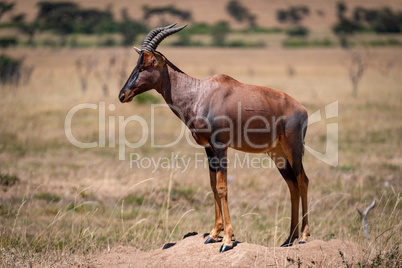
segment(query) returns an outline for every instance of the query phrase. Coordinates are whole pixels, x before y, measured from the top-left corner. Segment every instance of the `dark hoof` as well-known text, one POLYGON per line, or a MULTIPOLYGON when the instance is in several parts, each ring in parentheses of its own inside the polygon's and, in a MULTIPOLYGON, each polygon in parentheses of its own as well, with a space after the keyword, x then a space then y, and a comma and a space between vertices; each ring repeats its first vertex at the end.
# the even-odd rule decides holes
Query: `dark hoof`
POLYGON ((299 241, 298 244, 306 244, 306 241, 299 241))
POLYGON ((203 243, 205 244, 214 243, 218 242, 217 241, 210 237, 203 243))
POLYGON ((292 243, 291 242, 287 242, 287 241, 280 246, 282 247, 291 247, 292 245, 292 243))
POLYGON ((229 250, 233 249, 233 246, 224 245, 223 244, 220 248, 219 252, 223 252, 222 253, 229 250))
POLYGON ((188 234, 184 235, 183 239, 187 238, 188 237, 194 236, 198 234, 197 232, 189 232, 191 233, 186 233, 188 234))
POLYGON ((177 244, 175 243, 168 243, 164 245, 162 249, 164 250, 174 246, 175 245, 177 244))

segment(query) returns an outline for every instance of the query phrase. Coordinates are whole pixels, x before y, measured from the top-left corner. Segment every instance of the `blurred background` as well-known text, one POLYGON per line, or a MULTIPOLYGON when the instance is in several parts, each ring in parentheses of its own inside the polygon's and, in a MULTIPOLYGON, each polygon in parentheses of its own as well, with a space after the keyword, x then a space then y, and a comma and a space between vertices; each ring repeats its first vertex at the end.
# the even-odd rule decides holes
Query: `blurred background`
MULTIPOLYGON (((135 149, 126 148, 126 161, 118 160, 119 141, 110 139, 119 135, 119 116, 139 115, 145 119, 151 132, 151 104, 164 102, 153 90, 140 95, 128 104, 120 104, 117 95, 137 62, 137 54, 131 46, 140 47, 144 37, 151 29, 176 22, 180 25, 188 24, 187 28, 163 41, 158 50, 188 75, 199 78, 223 72, 242 82, 265 86, 286 92, 301 102, 311 114, 319 110, 324 115, 326 105, 338 101, 338 117, 322 120, 308 127, 306 145, 324 154, 327 141, 326 124, 337 123, 339 127, 338 165, 334 167, 325 164, 306 152, 304 165, 310 179, 309 198, 311 239, 327 240, 337 238, 353 241, 378 254, 382 265, 400 265, 402 160, 402 8, 399 0, 312 1, 292 0, 286 1, 242 0, 206 1, 125 0, 51 1, 19 0, 0 2, 0 255, 1 265, 36 263, 44 265, 73 261, 117 245, 131 245, 143 250, 159 248, 165 243, 179 239, 190 231, 209 232, 213 225, 214 209, 207 168, 191 168, 184 171, 176 166, 158 169, 130 166, 129 153, 135 153, 143 158, 193 159, 205 150, 191 146, 184 138, 170 148, 153 148, 150 137, 143 147, 135 149), (98 142, 106 136, 105 145, 90 149, 79 148, 70 143, 65 134, 65 119, 71 108, 84 103, 96 104, 96 109, 79 110, 72 120, 71 130, 76 139, 82 142, 98 142), (368 214, 370 237, 364 237, 360 217, 355 208, 364 210, 375 198, 377 206, 368 214)), ((248 166, 230 168, 229 202, 236 240, 270 246, 277 246, 286 239, 290 222, 290 200, 286 184, 275 168, 253 168, 248 166)), ((158 110, 154 119, 154 137, 161 143, 168 143, 178 137, 182 124, 170 111, 158 110)), ((125 126, 126 137, 131 143, 141 139, 142 126, 133 121, 125 126)), ((231 150, 228 158, 248 156, 231 150)), ((369 266, 375 261, 368 257, 361 262, 369 266)))

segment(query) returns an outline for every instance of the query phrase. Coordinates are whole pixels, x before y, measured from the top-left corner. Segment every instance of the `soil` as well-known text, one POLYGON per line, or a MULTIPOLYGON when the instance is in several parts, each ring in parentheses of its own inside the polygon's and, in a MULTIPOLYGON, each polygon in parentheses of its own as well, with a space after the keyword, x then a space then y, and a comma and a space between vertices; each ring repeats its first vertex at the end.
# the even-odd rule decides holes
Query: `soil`
POLYGON ((231 250, 227 251, 223 253, 219 253, 220 243, 208 244, 204 244, 205 239, 203 234, 190 233, 181 240, 177 242, 169 243, 165 244, 162 248, 147 252, 142 251, 133 247, 127 247, 119 246, 92 258, 83 266, 98 267, 331 267, 351 267, 359 261, 363 255, 363 251, 361 247, 355 243, 342 241, 337 239, 331 240, 327 242, 320 240, 314 240, 304 244, 298 244, 287 248, 271 247, 239 242, 234 243, 235 247, 231 250))

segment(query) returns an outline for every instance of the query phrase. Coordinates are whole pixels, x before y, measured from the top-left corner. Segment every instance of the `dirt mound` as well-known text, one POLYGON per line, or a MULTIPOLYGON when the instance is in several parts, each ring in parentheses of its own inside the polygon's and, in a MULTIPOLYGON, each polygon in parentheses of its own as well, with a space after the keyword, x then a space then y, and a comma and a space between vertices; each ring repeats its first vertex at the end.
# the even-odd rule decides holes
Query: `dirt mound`
POLYGON ((114 267, 118 266, 129 267, 214 267, 218 266, 225 267, 298 267, 339 267, 347 265, 356 264, 362 255, 362 248, 355 243, 338 240, 331 240, 327 242, 320 240, 314 240, 302 245, 296 245, 288 248, 272 247, 266 247, 253 244, 237 242, 235 247, 231 250, 223 253, 219 253, 220 243, 210 244, 204 244, 205 237, 200 234, 195 234, 187 237, 175 243, 168 243, 163 248, 148 252, 144 252, 133 247, 118 247, 108 252, 101 254, 88 263, 90 266, 101 267, 114 267))

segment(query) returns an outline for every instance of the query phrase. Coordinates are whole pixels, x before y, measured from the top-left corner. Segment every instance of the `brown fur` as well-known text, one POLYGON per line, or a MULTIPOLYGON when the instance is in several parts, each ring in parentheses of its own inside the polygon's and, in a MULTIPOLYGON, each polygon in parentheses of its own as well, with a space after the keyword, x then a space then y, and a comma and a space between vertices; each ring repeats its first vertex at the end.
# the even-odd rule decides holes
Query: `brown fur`
POLYGON ((196 79, 185 74, 158 52, 150 53, 144 51, 142 65, 135 67, 141 70, 134 84, 127 83, 120 93, 120 101, 125 102, 131 101, 134 96, 151 89, 156 89, 163 97, 174 113, 189 127, 196 142, 206 148, 210 169, 210 179, 215 201, 215 224, 208 237, 217 242, 219 233, 224 229, 223 245, 231 248, 233 244, 232 240, 233 232, 229 212, 227 197, 227 169, 226 160, 228 147, 245 152, 260 153, 266 153, 271 156, 288 185, 291 196, 291 203, 292 207, 290 233, 283 246, 291 245, 295 239, 299 237, 298 224, 299 200, 302 200, 302 235, 299 241, 306 241, 309 235, 307 205, 307 190, 309 181, 304 171, 302 163, 303 146, 307 123, 307 110, 293 98, 282 92, 264 87, 244 84, 226 75, 216 75, 202 79, 196 79))

